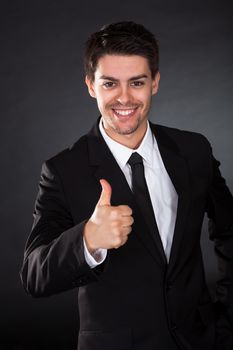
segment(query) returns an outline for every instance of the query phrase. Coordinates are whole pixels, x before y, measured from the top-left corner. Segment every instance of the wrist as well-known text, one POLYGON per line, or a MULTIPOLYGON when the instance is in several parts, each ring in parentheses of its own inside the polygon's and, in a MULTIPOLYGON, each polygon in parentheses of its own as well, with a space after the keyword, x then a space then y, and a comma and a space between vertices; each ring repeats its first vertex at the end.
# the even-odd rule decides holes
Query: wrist
POLYGON ((91 255, 94 255, 95 252, 98 248, 94 246, 92 241, 91 240, 91 233, 93 229, 93 224, 89 221, 88 220, 84 227, 84 229, 83 236, 85 241, 86 247, 91 255))

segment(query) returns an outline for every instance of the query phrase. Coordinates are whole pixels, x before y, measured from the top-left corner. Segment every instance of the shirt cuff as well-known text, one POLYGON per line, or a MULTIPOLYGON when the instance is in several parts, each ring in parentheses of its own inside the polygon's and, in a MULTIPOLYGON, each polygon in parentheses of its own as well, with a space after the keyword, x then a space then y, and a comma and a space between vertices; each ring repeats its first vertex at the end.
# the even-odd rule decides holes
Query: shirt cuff
POLYGON ((84 237, 83 239, 84 249, 84 253, 85 259, 88 265, 92 268, 93 268, 101 264, 106 259, 107 253, 107 249, 104 249, 100 248, 96 250, 94 250, 96 251, 92 254, 91 255, 87 248, 84 237))

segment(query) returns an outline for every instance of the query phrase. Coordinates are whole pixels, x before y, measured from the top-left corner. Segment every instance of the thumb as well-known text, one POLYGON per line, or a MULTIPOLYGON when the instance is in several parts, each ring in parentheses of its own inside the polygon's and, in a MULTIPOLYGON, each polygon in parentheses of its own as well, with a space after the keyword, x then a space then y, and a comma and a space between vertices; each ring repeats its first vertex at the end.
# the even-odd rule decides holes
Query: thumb
POLYGON ((98 202, 97 205, 102 206, 109 206, 111 205, 111 201, 112 189, 110 184, 105 179, 101 179, 100 182, 102 189, 102 191, 98 202))

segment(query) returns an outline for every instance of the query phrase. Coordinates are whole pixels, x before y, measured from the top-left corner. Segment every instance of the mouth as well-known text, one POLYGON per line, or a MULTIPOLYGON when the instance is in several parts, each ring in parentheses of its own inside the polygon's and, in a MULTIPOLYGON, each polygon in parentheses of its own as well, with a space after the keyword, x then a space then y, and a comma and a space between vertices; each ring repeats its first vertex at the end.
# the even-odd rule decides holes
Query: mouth
POLYGON ((135 108, 126 108, 122 109, 124 108, 118 109, 112 109, 114 114, 117 118, 122 120, 126 120, 132 117, 136 114, 136 111, 138 107, 133 107, 135 108))

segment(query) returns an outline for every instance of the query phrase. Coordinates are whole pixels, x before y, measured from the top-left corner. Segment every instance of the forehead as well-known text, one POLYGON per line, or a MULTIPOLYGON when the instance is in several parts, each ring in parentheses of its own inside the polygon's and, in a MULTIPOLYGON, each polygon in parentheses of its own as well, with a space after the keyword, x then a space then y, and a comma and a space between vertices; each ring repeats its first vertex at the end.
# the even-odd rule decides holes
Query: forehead
POLYGON ((141 56, 137 55, 132 55, 128 56, 124 55, 104 55, 99 59, 97 67, 95 73, 95 78, 97 79, 101 77, 102 75, 107 76, 115 77, 117 79, 129 79, 133 76, 143 75, 150 75, 150 71, 148 61, 147 59, 141 56))

